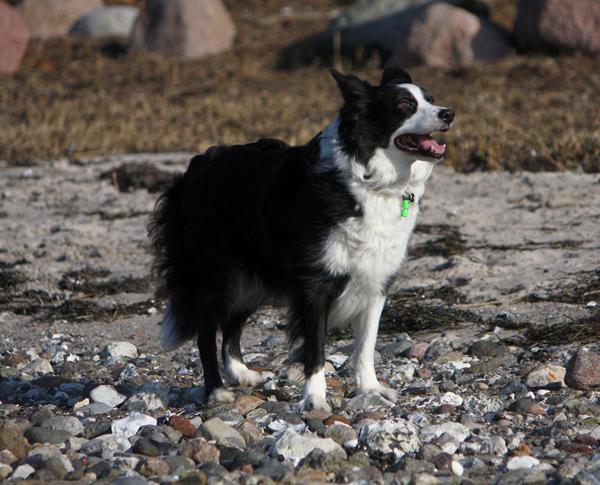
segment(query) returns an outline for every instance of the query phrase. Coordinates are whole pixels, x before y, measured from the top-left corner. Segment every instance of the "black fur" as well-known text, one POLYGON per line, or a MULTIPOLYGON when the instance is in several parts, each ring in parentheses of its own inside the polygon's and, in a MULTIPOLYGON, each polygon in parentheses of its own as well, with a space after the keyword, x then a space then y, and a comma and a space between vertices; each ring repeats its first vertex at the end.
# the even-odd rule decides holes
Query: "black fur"
POLYGON ((291 342, 302 339, 300 354, 308 376, 323 365, 327 312, 330 302, 342 292, 348 278, 329 276, 320 263, 321 249, 331 227, 348 217, 356 215, 356 203, 336 171, 318 175, 313 168, 319 157, 319 144, 317 137, 305 146, 291 147, 280 141, 263 139, 246 145, 210 148, 205 154, 192 159, 186 172, 159 198, 150 227, 150 235, 155 251, 155 269, 162 281, 162 294, 168 296, 170 313, 175 320, 179 342, 196 336, 204 369, 206 395, 222 385, 216 358, 216 334, 219 329, 223 332, 223 351, 241 360, 240 335, 247 317, 264 304, 283 301, 291 306, 291 315, 288 327, 291 342))

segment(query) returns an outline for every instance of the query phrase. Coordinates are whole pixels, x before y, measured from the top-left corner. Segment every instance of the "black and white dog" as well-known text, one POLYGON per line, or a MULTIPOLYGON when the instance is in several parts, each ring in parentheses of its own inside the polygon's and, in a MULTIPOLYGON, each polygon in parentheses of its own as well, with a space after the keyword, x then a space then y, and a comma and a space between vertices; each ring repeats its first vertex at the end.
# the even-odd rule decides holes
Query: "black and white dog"
POLYGON ((245 321, 263 304, 287 305, 290 309, 288 328, 291 343, 298 342, 297 356, 304 365, 305 383, 301 407, 327 410, 324 353, 327 328, 351 322, 355 335, 354 363, 358 393, 377 393, 394 402, 397 392, 378 383, 374 367, 374 352, 380 317, 389 286, 405 257, 409 237, 415 225, 419 202, 434 165, 444 156, 445 147, 434 140, 432 132, 448 130, 453 120, 453 110, 435 105, 429 93, 413 83, 408 73, 392 65, 385 69, 378 87, 356 77, 331 71, 345 100, 338 116, 307 145, 290 147, 282 141, 263 139, 245 145, 213 147, 192 159, 186 172, 159 198, 149 231, 156 253, 155 267, 161 279, 161 293, 169 299, 161 330, 162 343, 167 349, 196 336, 203 368, 206 398, 230 402, 234 394, 223 389, 217 357, 217 330, 223 331, 222 355, 227 376, 238 385, 253 386, 263 381, 260 373, 247 368, 242 359, 240 341, 245 321), (413 206, 401 216, 403 200, 410 200, 413 206))

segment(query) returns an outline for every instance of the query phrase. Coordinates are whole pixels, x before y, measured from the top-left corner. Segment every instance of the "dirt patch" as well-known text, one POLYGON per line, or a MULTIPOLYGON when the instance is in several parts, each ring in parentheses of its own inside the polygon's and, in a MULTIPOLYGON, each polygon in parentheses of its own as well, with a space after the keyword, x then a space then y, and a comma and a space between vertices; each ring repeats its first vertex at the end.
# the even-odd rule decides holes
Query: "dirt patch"
POLYGON ((578 319, 570 320, 550 326, 542 326, 536 327, 528 331, 526 335, 527 339, 526 346, 537 345, 563 345, 571 343, 584 344, 597 343, 600 338, 600 310, 595 310, 591 316, 578 319))
POLYGON ((564 283, 558 288, 547 290, 544 294, 534 293, 527 295, 523 300, 529 302, 540 302, 544 301, 568 303, 573 304, 586 304, 593 300, 600 301, 600 269, 593 269, 595 270, 578 273, 575 277, 576 281, 572 284, 564 283))
POLYGON ((12 270, 0 269, 0 291, 8 292, 9 291, 24 283, 28 280, 26 276, 21 272, 12 270))
POLYGON ((33 316, 35 320, 50 320, 63 319, 70 322, 89 321, 111 321, 126 316, 148 314, 148 310, 156 305, 152 300, 143 301, 130 304, 119 304, 109 307, 102 306, 92 300, 75 298, 65 300, 64 294, 50 293, 40 290, 28 290, 19 294, 14 294, 0 297, 0 310, 9 311, 17 315, 33 316))
POLYGON ((130 192, 134 190, 145 189, 151 193, 162 192, 171 186, 174 178, 174 174, 163 170, 149 163, 124 163, 115 169, 101 174, 101 179, 108 179, 121 192, 130 192))
POLYGON ((425 234, 437 236, 434 238, 413 247, 409 251, 409 258, 417 259, 428 256, 441 256, 447 258, 464 253, 467 249, 465 242, 457 226, 446 225, 442 224, 420 224, 415 227, 415 232, 425 234))
POLYGON ((389 296, 381 318, 381 326, 382 332, 405 332, 427 330, 440 330, 452 328, 465 323, 481 323, 482 319, 473 312, 456 308, 449 304, 435 304, 431 299, 442 299, 446 298, 450 301, 462 301, 463 296, 451 287, 444 287, 437 290, 408 290, 395 293, 389 296), (416 301, 421 294, 421 302, 416 301))
POLYGON ((456 289, 459 287, 465 285, 469 282, 465 279, 459 278, 451 285, 447 285, 437 288, 428 288, 430 287, 403 289, 395 292, 394 291, 393 298, 406 304, 426 300, 441 300, 448 304, 467 303, 467 297, 456 289))
POLYGON ((50 309, 44 308, 39 310, 44 310, 44 318, 59 319, 64 319, 71 322, 79 322, 105 320, 109 321, 126 316, 138 314, 147 314, 148 310, 155 305, 151 300, 126 305, 118 304, 110 308, 104 307, 92 301, 80 299, 71 299, 65 301, 61 304, 50 309))
POLYGON ((100 278, 105 278, 110 274, 110 270, 87 268, 82 270, 68 272, 64 274, 58 284, 59 289, 82 293, 88 296, 96 296, 113 295, 121 293, 143 293, 150 290, 151 283, 149 278, 145 278, 129 276, 101 281, 100 278))

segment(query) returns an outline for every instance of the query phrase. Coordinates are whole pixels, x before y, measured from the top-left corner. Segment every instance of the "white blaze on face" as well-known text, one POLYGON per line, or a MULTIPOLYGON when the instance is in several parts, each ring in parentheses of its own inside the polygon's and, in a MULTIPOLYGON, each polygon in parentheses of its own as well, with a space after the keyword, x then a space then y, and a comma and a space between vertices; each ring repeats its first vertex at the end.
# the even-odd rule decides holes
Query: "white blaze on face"
POLYGON ((434 131, 447 128, 446 123, 439 118, 439 112, 445 108, 429 103, 424 97, 421 89, 417 86, 413 84, 402 84, 398 86, 409 91, 417 102, 417 111, 403 123, 392 135, 391 142, 398 136, 404 134, 420 134, 427 135, 434 131))

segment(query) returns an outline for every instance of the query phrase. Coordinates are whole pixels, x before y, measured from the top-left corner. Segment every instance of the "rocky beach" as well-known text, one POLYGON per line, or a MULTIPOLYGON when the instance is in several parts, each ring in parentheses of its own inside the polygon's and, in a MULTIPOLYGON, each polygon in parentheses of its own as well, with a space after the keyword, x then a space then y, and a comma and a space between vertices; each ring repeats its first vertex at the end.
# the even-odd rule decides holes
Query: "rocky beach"
POLYGON ((243 338, 246 361, 267 379, 257 388, 234 388, 235 403, 203 405, 198 353, 191 342, 173 352, 163 353, 156 342, 164 303, 154 299, 146 225, 159 190, 184 168, 190 154, 137 155, 50 160, 32 167, 3 166, 0 174, 0 479, 76 483, 315 483, 319 482, 425 484, 448 483, 481 484, 559 483, 590 484, 600 483, 600 395, 595 389, 600 383, 600 270, 599 266, 600 178, 580 172, 529 173, 481 172, 463 174, 438 166, 426 193, 406 264, 390 295, 383 315, 377 350, 377 371, 381 381, 402 392, 398 404, 353 394, 351 332, 343 328, 328 337, 328 397, 333 413, 293 411, 302 389, 302 369, 287 364, 286 315, 281 309, 265 308, 253 316, 243 338))

